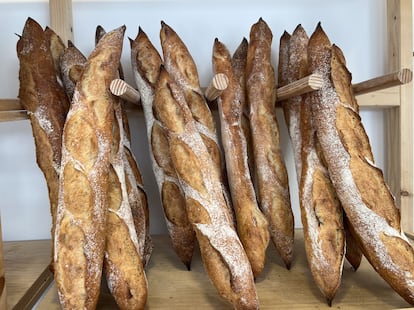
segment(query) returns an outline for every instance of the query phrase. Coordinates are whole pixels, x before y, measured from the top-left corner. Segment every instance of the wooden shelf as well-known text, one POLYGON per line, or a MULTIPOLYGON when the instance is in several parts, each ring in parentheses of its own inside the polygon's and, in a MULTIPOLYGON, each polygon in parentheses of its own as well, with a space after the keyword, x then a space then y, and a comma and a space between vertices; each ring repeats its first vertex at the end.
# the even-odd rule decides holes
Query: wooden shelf
MULTIPOLYGON (((327 304, 312 279, 305 258, 302 230, 297 230, 295 241, 295 259, 291 270, 286 270, 272 245, 269 246, 266 266, 263 273, 257 280, 257 288, 260 300, 261 309, 365 309, 410 309, 408 304, 383 281, 365 260, 356 272, 352 270, 349 264, 345 261, 342 284, 331 308, 327 304)), ((196 305, 198 310, 206 309, 232 309, 229 305, 219 298, 214 287, 210 282, 204 270, 199 253, 195 253, 191 271, 187 271, 185 266, 181 264, 172 249, 168 236, 162 235, 153 236, 154 246, 154 251, 147 269, 149 293, 146 309, 191 309, 196 305)), ((4 242, 4 255, 6 264, 6 282, 8 293, 8 304, 9 310, 13 307, 32 283, 49 263, 51 243, 49 239, 42 241, 12 242, 4 242)), ((55 287, 53 283, 38 303, 36 310, 46 310, 60 309, 55 287)), ((106 289, 102 289, 98 309, 116 309, 115 303, 106 289)))

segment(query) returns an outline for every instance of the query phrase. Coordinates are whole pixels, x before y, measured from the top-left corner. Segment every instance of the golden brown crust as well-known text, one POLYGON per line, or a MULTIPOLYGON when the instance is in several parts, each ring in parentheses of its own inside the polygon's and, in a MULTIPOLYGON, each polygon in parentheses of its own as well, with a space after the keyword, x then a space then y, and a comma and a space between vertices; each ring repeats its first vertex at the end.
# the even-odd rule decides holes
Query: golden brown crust
POLYGON ((362 260, 363 254, 359 246, 357 241, 352 234, 351 225, 348 220, 345 213, 344 212, 343 218, 344 216, 344 225, 346 240, 346 249, 345 256, 347 260, 355 271, 359 268, 360 265, 362 260))
MULTIPOLYGON (((218 100, 218 105, 221 128, 221 134, 224 151, 233 207, 235 211, 238 235, 243 245, 252 267, 253 273, 256 278, 260 275, 265 265, 266 251, 270 239, 269 232, 269 226, 266 218, 258 207, 255 190, 253 184, 250 174, 247 158, 247 147, 246 140, 242 126, 242 120, 245 101, 245 96, 238 77, 234 74, 231 57, 229 52, 225 45, 216 39, 214 43, 213 52, 213 65, 215 74, 221 73, 226 75, 229 81, 227 87, 220 96, 218 100)), ((235 57, 234 62, 243 60, 235 57)))
POLYGON ((154 88, 157 81, 162 61, 160 56, 141 27, 135 40, 131 41, 131 59, 136 83, 141 94, 141 101, 143 106, 147 129, 147 133, 150 146, 152 165, 159 190, 167 226, 172 242, 173 247, 179 258, 189 269, 191 264, 192 257, 196 239, 194 231, 190 222, 189 222, 185 205, 185 200, 174 168, 171 159, 168 142, 165 130, 158 120, 153 111, 153 106, 154 88))
POLYGON ((276 85, 274 72, 271 63, 271 51, 272 33, 266 23, 261 19, 251 27, 246 69, 246 83, 250 116, 250 123, 251 127, 258 187, 258 195, 261 208, 269 221, 271 238, 285 264, 289 269, 292 259, 294 232, 294 225, 293 214, 290 204, 290 198, 287 172, 280 148, 279 130, 275 113, 276 85))
POLYGON ((81 79, 77 85, 70 110, 64 128, 62 154, 62 170, 60 175, 58 212, 54 248, 54 254, 55 280, 58 290, 60 301, 63 308, 95 309, 99 294, 105 243, 105 227, 107 212, 107 195, 114 112, 113 107, 113 99, 109 89, 110 82, 116 77, 120 58, 125 27, 123 26, 107 34, 99 43, 89 57, 81 79))
POLYGON ((164 59, 164 66, 174 80, 183 90, 185 99, 196 121, 196 124, 204 142, 208 149, 222 182, 223 191, 228 207, 230 215, 234 216, 231 205, 231 201, 228 189, 229 186, 227 181, 223 156, 218 142, 218 138, 216 130, 216 125, 209 107, 201 89, 198 76, 197 68, 192 57, 185 44, 174 30, 162 21, 162 27, 160 32, 160 36, 164 59))
POLYGON ((134 219, 132 209, 138 211, 144 209, 133 205, 140 202, 138 194, 132 193, 132 189, 137 188, 137 184, 130 184, 130 179, 131 175, 128 174, 129 164, 124 148, 126 136, 123 128, 124 124, 121 103, 119 99, 117 99, 114 106, 115 112, 115 119, 113 131, 113 138, 111 158, 111 167, 109 171, 108 201, 108 211, 106 227, 106 243, 105 250, 104 269, 109 289, 120 309, 143 309, 146 303, 147 295, 147 283, 144 268, 144 261, 145 257, 144 253, 146 237, 145 214, 140 214, 134 219), (135 225, 135 220, 138 218, 142 219, 139 225, 135 225), (137 195, 130 199, 133 194, 137 195))
MULTIPOLYGON (((301 97, 296 97, 289 100, 286 100, 282 102, 284 117, 291 140, 296 171, 297 180, 299 184, 300 182, 302 166, 301 153, 301 147, 300 116, 300 110, 303 98, 301 97)), ((284 31, 283 35, 280 37, 279 44, 278 83, 278 87, 284 86, 290 83, 292 78, 288 76, 293 74, 289 71, 290 67, 289 66, 290 55, 289 51, 291 36, 288 32, 284 31)), ((302 54, 297 56, 302 57, 302 54)))
POLYGON ((375 269, 390 285, 398 293, 409 303, 414 304, 414 250, 402 232, 400 226, 400 216, 394 200, 384 180, 381 170, 374 165, 368 139, 360 119, 351 85, 351 77, 345 65, 342 52, 335 46, 331 46, 328 38, 319 24, 309 41, 309 50, 310 68, 313 72, 321 74, 324 80, 324 85, 321 90, 314 92, 315 100, 312 111, 317 129, 318 137, 329 169, 330 175, 345 212, 349 220, 353 234, 356 238, 365 256, 375 269))
POLYGON ((65 91, 69 99, 72 100, 73 95, 77 82, 80 78, 87 60, 80 50, 76 48, 77 47, 72 44, 66 48, 60 58, 60 65, 61 69, 62 81, 65 91))
POLYGON ((249 113, 249 108, 247 104, 246 90, 245 71, 247 59, 248 43, 247 39, 244 37, 234 53, 231 60, 234 71, 235 76, 238 81, 241 88, 241 92, 243 95, 245 103, 243 106, 243 112, 242 117, 241 124, 244 134, 246 140, 246 144, 248 160, 249 169, 253 184, 255 183, 254 160, 251 132, 250 126, 249 113))
MULTIPOLYGON (((282 104, 291 137, 299 180, 299 198, 307 258, 312 275, 317 286, 330 305, 340 285, 345 249, 345 238, 342 215, 342 209, 324 164, 311 115, 311 99, 307 94, 286 100, 282 104)), ((279 80, 285 85, 306 76, 308 69, 307 57, 308 37, 302 26, 298 25, 291 36, 284 34, 281 39, 281 45, 279 59, 279 80)))
POLYGON ((232 225, 232 220, 229 216, 225 200, 223 196, 220 179, 216 170, 211 168, 213 162, 205 145, 197 129, 191 112, 185 101, 182 91, 165 70, 161 70, 154 101, 154 108, 161 122, 168 132, 169 147, 172 160, 184 192, 189 219, 194 226, 204 265, 210 278, 221 296, 228 301, 237 309, 258 309, 258 300, 251 268, 243 247, 232 225))
MULTIPOLYGON (((17 44, 17 52, 20 64, 19 73, 19 79, 20 83, 19 92, 19 98, 21 103, 28 113, 30 118, 36 149, 36 160, 45 177, 48 189, 52 219, 52 226, 51 233, 53 239, 56 220, 56 210, 58 202, 58 196, 59 176, 61 161, 62 133, 69 103, 63 89, 58 83, 57 76, 58 76, 50 49, 50 41, 39 24, 29 17, 26 22, 22 35, 17 44)), ((51 35, 51 31, 47 32, 51 35)))

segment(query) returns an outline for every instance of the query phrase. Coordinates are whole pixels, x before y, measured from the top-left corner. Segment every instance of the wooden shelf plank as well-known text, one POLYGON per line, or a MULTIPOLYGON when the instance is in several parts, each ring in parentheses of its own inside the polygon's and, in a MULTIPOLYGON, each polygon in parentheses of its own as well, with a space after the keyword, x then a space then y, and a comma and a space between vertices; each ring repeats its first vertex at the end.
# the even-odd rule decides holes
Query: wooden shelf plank
MULTIPOLYGON (((354 273, 349 264, 345 261, 342 284, 331 308, 329 308, 313 281, 307 264, 304 250, 303 235, 301 230, 297 230, 295 241, 295 258, 291 270, 286 269, 273 246, 269 247, 266 265, 263 273, 257 280, 257 287, 261 305, 261 309, 347 309, 385 309, 408 308, 411 307, 384 282, 364 259, 359 270, 354 273)), ((199 253, 195 253, 191 271, 186 270, 174 253, 168 236, 164 235, 153 236, 154 246, 154 251, 147 269, 147 274, 149 289, 147 309, 189 309, 197 305, 197 310, 208 309, 231 309, 229 305, 219 298, 204 270, 199 253)), ((6 269, 6 280, 10 308, 18 301, 30 285, 32 279, 40 275, 49 262, 50 254, 50 240, 44 241, 12 242, 4 242, 6 269)), ((36 306, 37 310, 49 310, 60 309, 56 289, 53 284, 36 306)), ((98 309, 115 309, 115 304, 107 289, 103 288, 101 294, 98 309)))

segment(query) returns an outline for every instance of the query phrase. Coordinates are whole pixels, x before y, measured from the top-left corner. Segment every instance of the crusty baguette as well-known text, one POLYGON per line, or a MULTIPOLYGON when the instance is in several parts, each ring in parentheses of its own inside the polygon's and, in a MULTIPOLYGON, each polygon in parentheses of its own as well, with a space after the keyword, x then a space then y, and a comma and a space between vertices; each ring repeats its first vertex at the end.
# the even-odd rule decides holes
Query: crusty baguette
POLYGON ((232 219, 229 215, 223 193, 219 174, 216 169, 211 169, 213 161, 197 129, 191 112, 185 100, 181 89, 162 67, 157 84, 154 101, 154 110, 159 120, 166 129, 172 161, 185 194, 186 203, 189 219, 195 230, 205 268, 210 278, 220 295, 237 309, 258 309, 258 299, 251 267, 242 245, 232 224, 232 219))
POLYGON ((324 83, 321 89, 312 93, 312 114, 315 121, 318 137, 334 186, 351 225, 354 236, 358 241, 366 258, 389 285, 409 303, 414 304, 414 251, 401 229, 399 210, 396 206, 394 198, 386 184, 381 170, 375 166, 369 140, 360 118, 358 105, 352 90, 351 75, 346 67, 344 56, 339 48, 331 43, 319 23, 309 41, 308 56, 311 71, 319 74, 323 77, 324 83))
POLYGON ((77 81, 79 80, 82 73, 87 60, 85 56, 82 53, 73 43, 69 42, 68 46, 63 52, 59 60, 60 64, 62 81, 63 86, 68 97, 71 102, 77 81))
POLYGON ((189 106, 195 120, 198 129, 211 155, 216 168, 221 180, 223 189, 223 193, 226 200, 230 215, 234 218, 234 213, 231 204, 231 200, 228 188, 229 187, 226 175, 225 163, 222 152, 219 145, 215 122, 211 111, 201 89, 196 65, 189 51, 184 43, 179 36, 170 26, 161 21, 161 26, 160 36, 165 68, 180 87, 183 89, 186 102, 189 106))
MULTIPOLYGON (((102 37, 106 34, 106 30, 100 25, 97 25, 95 32, 95 45, 97 44, 102 37)), ((118 78, 123 79, 125 78, 124 73, 124 72, 121 62, 118 69, 118 78)))
MULTIPOLYGON (((144 267, 151 256, 153 246, 149 231, 149 217, 148 202, 144 188, 141 173, 135 158, 131 150, 131 142, 130 131, 127 116, 123 108, 122 112, 123 132, 126 136, 121 140, 123 141, 124 157, 125 162, 124 164, 129 202, 133 216, 136 231, 139 236, 139 250, 144 267)), ((74 90, 77 82, 80 78, 86 63, 86 57, 69 41, 69 46, 65 50, 60 60, 61 63, 63 83, 68 97, 72 99, 74 90)), ((106 33, 102 27, 98 27, 100 37, 106 33)))
MULTIPOLYGON (((148 287, 144 268, 153 248, 149 246, 150 252, 146 253, 146 242, 151 240, 148 233, 148 211, 146 198, 139 169, 130 148, 130 134, 127 116, 122 106, 123 100, 119 98, 114 98, 114 120, 112 149, 110 161, 108 196, 108 210, 106 228, 106 237, 104 263, 104 271, 109 290, 120 309, 143 309, 146 303, 148 287), (138 180, 142 186, 137 185, 138 180)), ((95 44, 98 44, 106 33, 102 27, 98 25, 95 36, 95 44)), ((118 69, 118 78, 123 78, 121 64, 118 69)))
MULTIPOLYGON (((291 140, 296 173, 298 184, 300 183, 302 167, 301 154, 301 146, 302 144, 300 128, 300 108, 304 97, 298 96, 282 102, 284 117, 291 140)), ((289 63, 290 55, 289 50, 291 35, 285 30, 279 41, 278 79, 278 87, 285 86, 292 82, 289 76, 289 63)))
MULTIPOLYGON (((330 305, 340 285, 345 251, 345 237, 341 206, 329 177, 318 143, 311 113, 311 107, 308 94, 286 100, 282 103, 292 142, 297 169, 300 176, 299 185, 299 199, 307 259, 314 281, 330 305)), ((302 26, 298 25, 290 37, 285 33, 280 40, 279 71, 279 77, 282 82, 290 83, 305 77, 308 73, 308 62, 307 57, 308 37, 302 26)))
POLYGON ((249 115, 249 109, 247 104, 246 91, 246 80, 245 76, 247 57, 248 46, 248 42, 246 38, 243 38, 241 42, 235 51, 233 55, 231 60, 234 72, 236 79, 238 79, 241 90, 241 94, 242 98, 245 102, 243 106, 243 111, 241 118, 241 125, 245 136, 247 153, 249 169, 253 183, 255 183, 254 172, 254 159, 250 126, 249 115))
POLYGON ((76 87, 71 106, 65 125, 63 136, 61 170, 59 182, 59 198, 56 231, 54 245, 55 282, 57 287, 62 308, 67 309, 95 309, 99 295, 105 244, 105 227, 107 212, 107 200, 108 181, 114 112, 113 99, 109 89, 109 84, 117 75, 122 47, 125 25, 110 32, 102 38, 89 57, 81 78, 76 87))
POLYGON ((123 114, 121 104, 121 100, 116 99, 114 104, 115 116, 113 135, 112 151, 110 160, 111 166, 109 171, 108 204, 108 211, 106 227, 106 239, 104 267, 108 287, 116 302, 120 309, 143 309, 146 303, 147 295, 147 282, 142 259, 144 256, 144 246, 146 235, 144 229, 139 235, 134 223, 134 219, 131 208, 128 187, 128 177, 125 165, 129 165, 124 149, 126 135, 124 131, 124 127, 123 114))
MULTIPOLYGON (((152 240, 150 235, 149 226, 149 215, 148 202, 140 170, 136 159, 131 149, 131 137, 128 118, 124 108, 123 109, 124 101, 119 99, 119 104, 115 104, 115 124, 119 125, 114 127, 114 139, 120 143, 119 148, 119 157, 122 158, 122 164, 119 163, 119 169, 124 169, 124 175, 120 177, 121 183, 125 182, 127 199, 124 204, 128 204, 131 211, 137 237, 137 247, 143 266, 145 267, 151 256, 153 248, 152 240)), ((98 25, 95 32, 95 45, 107 33, 102 26, 98 25)), ((117 78, 123 79, 124 77, 122 66, 123 65, 119 64, 117 78)), ((115 164, 111 163, 112 167, 115 164)))
POLYGON ((237 231, 250 262, 255 278, 259 276, 264 268, 266 256, 266 252, 269 242, 269 226, 266 218, 258 207, 255 190, 250 173, 247 158, 247 150, 246 141, 242 127, 242 119, 245 100, 240 81, 234 74, 231 57, 227 47, 217 39, 214 41, 213 54, 213 66, 215 74, 225 74, 229 80, 227 88, 222 93, 217 100, 221 129, 221 136, 226 162, 227 174, 229 181, 233 207, 236 215, 237 231))
POLYGON ((17 52, 20 64, 19 75, 20 86, 19 87, 19 98, 22 105, 27 111, 30 119, 36 150, 36 157, 37 163, 44 175, 47 184, 52 220, 51 237, 54 238, 54 230, 56 223, 56 212, 58 201, 59 176, 61 164, 62 133, 69 103, 64 91, 57 79, 57 74, 50 48, 50 43, 40 25, 32 19, 28 18, 25 24, 23 32, 17 44, 17 52))
POLYGON ((154 173, 159 191, 169 234, 171 238, 173 247, 180 260, 190 269, 196 238, 191 224, 188 219, 184 197, 174 168, 170 157, 168 143, 165 130, 156 117, 153 112, 154 89, 159 76, 162 60, 159 54, 141 27, 135 40, 131 40, 131 60, 136 83, 141 95, 141 102, 143 107, 147 130, 147 134, 150 147, 150 156, 154 173))
MULTIPOLYGON (((291 139, 298 183, 299 185, 302 173, 302 158, 301 154, 302 144, 300 124, 301 115, 300 110, 301 105, 307 100, 308 96, 296 97, 291 100, 287 100, 282 103, 283 110, 285 119, 291 139)), ((285 31, 280 39, 279 54, 278 79, 279 87, 286 85, 294 81, 288 77, 287 71, 290 67, 289 62, 289 44, 291 37, 291 35, 285 31)), ((345 255, 347 259, 351 264, 355 270, 357 270, 362 258, 362 253, 349 230, 346 217, 343 220, 345 232, 346 248, 345 255)), ((303 77, 304 75, 309 74, 307 65, 301 67, 306 69, 305 72, 301 72, 299 76, 303 77)), ((296 56, 292 55, 294 61, 296 56)), ((306 110, 303 116, 306 117, 306 110)), ((301 32, 304 31, 302 27, 301 32)))
POLYGON ((123 155, 125 173, 126 177, 127 191, 133 219, 139 242, 139 253, 140 253, 143 266, 145 267, 149 261, 153 250, 153 244, 150 232, 150 228, 149 209, 147 195, 144 186, 142 175, 136 159, 131 149, 131 139, 129 131, 129 126, 126 113, 124 109, 121 109, 122 116, 124 137, 123 142, 123 147, 124 157, 123 155))
POLYGON ((271 238, 276 248, 288 269, 290 267, 292 259, 294 236, 294 220, 290 202, 290 197, 287 172, 280 146, 280 134, 275 112, 276 88, 275 76, 271 61, 271 50, 272 34, 270 29, 264 20, 260 18, 258 22, 251 27, 246 69, 246 85, 250 115, 250 121, 258 188, 258 195, 260 206, 269 221, 271 238))

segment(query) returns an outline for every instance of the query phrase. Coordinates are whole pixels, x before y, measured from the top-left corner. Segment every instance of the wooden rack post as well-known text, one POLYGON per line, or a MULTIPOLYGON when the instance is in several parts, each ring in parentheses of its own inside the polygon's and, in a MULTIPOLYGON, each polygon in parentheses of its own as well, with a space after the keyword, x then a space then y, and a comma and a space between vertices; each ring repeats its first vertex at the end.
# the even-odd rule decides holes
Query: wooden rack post
MULTIPOLYGON (((413 236, 413 135, 413 85, 411 83, 407 85, 398 86, 397 99, 400 101, 398 106, 386 110, 388 140, 387 155, 387 168, 386 175, 391 189, 396 197, 401 209, 402 228, 409 235, 413 236)), ((406 67, 412 69, 413 63, 413 44, 412 21, 412 0, 387 0, 388 51, 388 70, 393 71, 406 67)))

